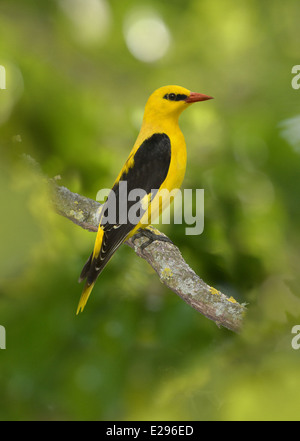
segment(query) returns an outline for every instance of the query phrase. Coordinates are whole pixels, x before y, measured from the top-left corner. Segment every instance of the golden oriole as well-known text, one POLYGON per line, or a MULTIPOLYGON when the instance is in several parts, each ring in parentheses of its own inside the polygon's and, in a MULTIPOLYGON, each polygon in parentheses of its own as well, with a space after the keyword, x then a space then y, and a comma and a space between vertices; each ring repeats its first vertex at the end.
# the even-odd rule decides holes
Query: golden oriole
POLYGON ((184 178, 186 166, 186 146, 184 138, 178 124, 178 119, 182 111, 195 102, 208 100, 213 97, 192 92, 182 87, 174 85, 159 88, 150 96, 146 104, 141 129, 127 160, 116 179, 111 191, 101 211, 98 231, 94 248, 80 275, 79 282, 87 279, 77 309, 77 314, 83 310, 98 277, 112 256, 122 243, 135 234, 138 229, 147 227, 151 208, 155 205, 155 212, 159 215, 170 202, 169 197, 158 204, 153 204, 158 192, 165 189, 171 191, 180 187, 184 178), (147 197, 140 199, 139 214, 134 220, 125 218, 135 202, 128 200, 129 192, 136 189, 142 189, 147 197), (109 219, 108 211, 113 200, 115 210, 115 219, 109 219), (125 190, 120 186, 126 183, 125 190), (124 221, 119 221, 121 216, 124 221))

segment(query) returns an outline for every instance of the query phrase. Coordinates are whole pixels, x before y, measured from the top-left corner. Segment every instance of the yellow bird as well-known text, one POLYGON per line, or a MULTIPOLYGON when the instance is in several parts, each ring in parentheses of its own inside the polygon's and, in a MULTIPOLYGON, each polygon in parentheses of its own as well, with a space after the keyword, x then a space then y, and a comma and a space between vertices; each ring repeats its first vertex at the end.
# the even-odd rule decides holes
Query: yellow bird
MULTIPOLYGON (((121 170, 101 211, 98 231, 94 248, 80 275, 79 282, 87 279, 77 309, 77 314, 84 309, 97 278, 120 245, 136 233, 139 228, 146 228, 150 223, 150 214, 152 219, 161 214, 170 202, 169 198, 162 198, 159 203, 155 203, 161 190, 171 191, 180 188, 185 174, 186 166, 186 146, 184 137, 178 125, 178 119, 182 111, 195 102, 208 100, 213 97, 207 95, 191 92, 187 89, 176 85, 172 85, 159 88, 150 96, 146 104, 141 129, 127 160, 121 170), (132 190, 141 190, 145 196, 140 198, 139 204, 128 196, 132 190), (130 209, 134 210, 136 216, 128 216, 130 209)), ((156 236, 154 240, 160 239, 156 236)))

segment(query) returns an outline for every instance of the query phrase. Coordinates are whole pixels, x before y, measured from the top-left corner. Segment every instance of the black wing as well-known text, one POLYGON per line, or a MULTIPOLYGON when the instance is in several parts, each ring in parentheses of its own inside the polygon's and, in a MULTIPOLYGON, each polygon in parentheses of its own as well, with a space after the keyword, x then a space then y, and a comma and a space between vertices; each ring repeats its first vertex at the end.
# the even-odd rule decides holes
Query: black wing
POLYGON ((142 189, 148 196, 151 192, 151 200, 161 186, 167 176, 171 159, 171 145, 169 137, 163 133, 156 133, 144 141, 134 155, 134 159, 133 166, 121 175, 120 180, 113 187, 103 207, 101 221, 101 225, 104 232, 102 245, 98 256, 93 257, 93 252, 83 269, 80 277, 80 281, 87 277, 88 284, 93 283, 101 272, 116 250, 122 243, 127 236, 139 222, 144 214, 146 209, 140 204, 136 213, 135 220, 127 219, 127 215, 130 209, 138 200, 128 201, 128 194, 135 189, 142 189), (115 214, 115 219, 112 221, 111 213, 115 214))

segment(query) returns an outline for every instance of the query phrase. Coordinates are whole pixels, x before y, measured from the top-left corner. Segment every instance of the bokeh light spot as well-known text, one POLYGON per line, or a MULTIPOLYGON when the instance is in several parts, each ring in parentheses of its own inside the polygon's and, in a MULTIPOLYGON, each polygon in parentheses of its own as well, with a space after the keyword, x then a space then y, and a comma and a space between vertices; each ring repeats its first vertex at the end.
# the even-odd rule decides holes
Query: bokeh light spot
POLYGON ((59 0, 59 4, 69 19, 73 27, 73 33, 75 38, 82 43, 87 45, 101 42, 107 35, 110 27, 111 19, 111 12, 108 3, 104 0, 59 0))
POLYGON ((126 18, 124 26, 124 35, 127 46, 132 55, 139 60, 148 63, 154 62, 162 58, 167 52, 169 48, 171 40, 170 31, 165 23, 159 15, 152 11, 141 11, 139 12, 135 11, 126 18))

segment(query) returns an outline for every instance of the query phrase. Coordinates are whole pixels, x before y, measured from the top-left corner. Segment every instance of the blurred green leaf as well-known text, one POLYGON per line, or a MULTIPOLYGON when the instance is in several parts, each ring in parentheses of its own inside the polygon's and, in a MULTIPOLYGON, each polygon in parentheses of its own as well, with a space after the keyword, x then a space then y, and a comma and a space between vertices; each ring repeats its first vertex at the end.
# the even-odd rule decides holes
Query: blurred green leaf
POLYGON ((6 327, 7 349, 1 351, 0 385, 2 393, 1 420, 106 419, 232 420, 297 419, 299 390, 298 353, 291 347, 291 328, 299 322, 299 215, 299 92, 291 87, 293 65, 299 64, 298 20, 300 9, 297 0, 253 2, 177 0, 172 3, 150 0, 145 8, 136 0, 121 2, 114 0, 60 0, 48 2, 2 0, 0 7, 0 65, 6 69, 6 89, 0 90, 0 193, 1 209, 0 324, 6 327), (138 132, 145 103, 151 91, 165 84, 180 84, 192 90, 212 95, 216 99, 192 107, 181 116, 180 124, 188 145, 188 164, 184 187, 205 189, 205 228, 201 236, 185 236, 185 225, 172 225, 164 227, 191 266, 208 283, 249 304, 245 328, 240 337, 219 328, 190 308, 161 284, 148 266, 129 249, 121 247, 99 279, 86 309, 79 317, 75 313, 82 287, 76 283, 82 267, 91 251, 95 236, 53 213, 49 202, 45 181, 24 162, 22 154, 32 155, 48 177, 61 176, 60 184, 94 199, 99 189, 110 187, 127 157, 138 132), (165 48, 151 59, 145 51, 152 51, 157 39, 145 35, 135 21, 152 19, 159 27, 165 48), (138 53, 128 40, 128 31, 138 39, 138 53))

